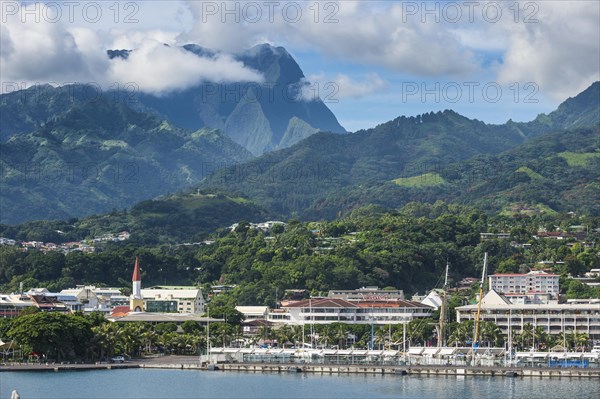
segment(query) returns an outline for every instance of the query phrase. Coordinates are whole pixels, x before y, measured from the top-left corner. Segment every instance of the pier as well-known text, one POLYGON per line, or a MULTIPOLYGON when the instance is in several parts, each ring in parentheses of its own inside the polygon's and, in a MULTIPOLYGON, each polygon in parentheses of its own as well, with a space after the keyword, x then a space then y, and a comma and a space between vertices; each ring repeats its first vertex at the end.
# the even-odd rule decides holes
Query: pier
POLYGON ((52 371, 56 372, 61 371, 75 371, 98 370, 110 370, 134 368, 139 368, 141 364, 132 362, 133 363, 117 363, 113 364, 105 363, 83 364, 70 364, 66 363, 62 364, 56 363, 54 364, 50 363, 32 364, 22 363, 4 364, 0 365, 0 372, 29 371, 52 371))
POLYGON ((265 364, 227 363, 218 365, 218 370, 229 371, 256 372, 290 372, 290 368, 295 368, 294 372, 300 372, 326 374, 362 374, 385 375, 408 375, 431 376, 481 376, 514 377, 593 378, 600 378, 600 369, 592 369, 572 368, 568 369, 552 368, 479 367, 443 366, 412 366, 408 367, 388 366, 346 365, 312 365, 308 364, 300 366, 296 364, 265 364))
POLYGON ((68 364, 0 364, 0 372, 17 371, 45 371, 49 372, 99 370, 111 370, 137 368, 193 370, 208 372, 220 372, 285 373, 304 373, 340 375, 357 374, 375 375, 416 376, 452 376, 456 377, 483 376, 506 378, 524 377, 541 378, 585 378, 600 379, 600 368, 560 368, 538 367, 487 367, 481 366, 477 367, 442 365, 406 365, 328 364, 270 363, 266 362, 256 363, 239 363, 233 362, 205 364, 200 362, 197 356, 166 356, 157 358, 147 358, 124 363, 68 364))

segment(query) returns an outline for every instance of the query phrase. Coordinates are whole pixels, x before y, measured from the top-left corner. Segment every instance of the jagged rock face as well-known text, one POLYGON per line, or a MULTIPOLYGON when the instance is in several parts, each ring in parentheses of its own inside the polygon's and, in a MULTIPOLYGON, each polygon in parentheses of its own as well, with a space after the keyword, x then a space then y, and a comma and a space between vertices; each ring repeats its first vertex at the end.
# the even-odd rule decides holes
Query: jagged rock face
MULTIPOLYGON (((247 83, 243 82, 223 84, 208 83, 162 97, 139 95, 141 105, 172 121, 176 125, 192 129, 207 127, 221 129, 236 142, 246 148, 255 155, 274 150, 288 147, 318 131, 328 131, 336 133, 346 133, 345 129, 340 125, 334 115, 320 99, 303 99, 300 88, 306 84, 303 72, 293 58, 284 48, 267 45, 260 45, 233 56, 247 67, 254 69, 264 76, 264 83, 247 83), (293 135, 288 132, 290 125, 294 126, 293 135)), ((185 49, 203 57, 215 56, 215 52, 196 45, 185 45, 185 49)))
MULTIPOLYGON (((236 168, 258 172, 250 179, 222 178, 235 175, 236 169, 230 167, 216 176, 210 176, 199 185, 204 189, 240 193, 281 214, 314 220, 333 218, 362 205, 375 204, 396 209, 411 201, 434 202, 438 199, 450 201, 457 199, 497 211, 507 204, 519 202, 519 195, 531 202, 543 203, 550 209, 567 210, 570 203, 586 214, 598 214, 597 174, 598 154, 598 135, 600 84, 596 82, 580 94, 563 102, 554 112, 541 115, 531 122, 509 122, 492 126, 476 119, 470 119, 451 110, 432 112, 410 117, 401 116, 370 129, 344 135, 317 133, 286 149, 264 154, 236 168), (566 159, 576 166, 569 169, 566 159), (522 150, 517 149, 536 139, 522 150), (559 140, 562 134, 569 139, 559 140), (537 165, 532 170, 528 165, 537 165)), ((294 141, 296 134, 307 128, 300 119, 292 119, 281 142, 294 141)))

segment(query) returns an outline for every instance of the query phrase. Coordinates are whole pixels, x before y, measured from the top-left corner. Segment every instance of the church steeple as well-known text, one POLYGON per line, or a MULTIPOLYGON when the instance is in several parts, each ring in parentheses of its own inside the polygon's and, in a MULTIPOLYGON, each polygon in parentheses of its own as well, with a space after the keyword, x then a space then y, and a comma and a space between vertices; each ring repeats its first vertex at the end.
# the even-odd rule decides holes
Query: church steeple
POLYGON ((143 298, 141 292, 141 276, 139 268, 139 260, 136 256, 134 270, 132 278, 132 293, 130 299, 130 310, 134 312, 142 312, 144 307, 143 298))

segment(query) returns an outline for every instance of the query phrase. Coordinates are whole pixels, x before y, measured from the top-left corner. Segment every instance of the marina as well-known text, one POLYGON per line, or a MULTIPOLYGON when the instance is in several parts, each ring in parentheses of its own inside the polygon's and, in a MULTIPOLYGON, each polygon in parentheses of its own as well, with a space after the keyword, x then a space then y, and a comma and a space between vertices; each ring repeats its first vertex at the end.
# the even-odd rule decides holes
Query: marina
POLYGON ((200 361, 198 357, 192 356, 166 356, 136 360, 120 364, 108 364, 104 363, 90 364, 6 364, 0 366, 0 372, 58 372, 102 370, 147 369, 162 369, 208 371, 266 373, 299 373, 341 375, 359 375, 423 376, 470 377, 476 376, 497 377, 578 378, 600 379, 600 367, 546 367, 540 366, 530 367, 526 365, 503 366, 499 365, 491 366, 476 366, 421 364, 414 362, 408 362, 404 364, 388 362, 378 362, 355 364, 339 362, 335 363, 304 363, 290 362, 288 358, 283 357, 277 362, 234 362, 230 361, 209 363, 200 361))

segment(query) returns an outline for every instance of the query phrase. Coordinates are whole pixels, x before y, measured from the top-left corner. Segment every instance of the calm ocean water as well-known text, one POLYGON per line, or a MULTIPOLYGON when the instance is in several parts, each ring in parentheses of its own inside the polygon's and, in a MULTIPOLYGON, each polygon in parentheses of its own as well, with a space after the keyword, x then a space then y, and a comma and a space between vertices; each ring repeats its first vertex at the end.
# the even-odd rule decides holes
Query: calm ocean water
POLYGON ((479 398, 483 399, 582 398, 600 398, 600 381, 587 379, 547 379, 488 377, 432 377, 400 376, 289 374, 214 372, 182 370, 131 369, 127 370, 62 372, 0 372, 0 399, 9 399, 11 391, 16 388, 22 399, 58 398, 62 399, 127 398, 135 399, 235 398, 340 398, 346 399, 381 398, 479 398))

